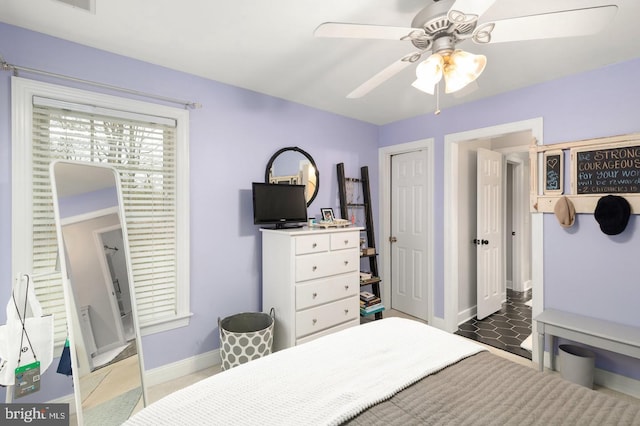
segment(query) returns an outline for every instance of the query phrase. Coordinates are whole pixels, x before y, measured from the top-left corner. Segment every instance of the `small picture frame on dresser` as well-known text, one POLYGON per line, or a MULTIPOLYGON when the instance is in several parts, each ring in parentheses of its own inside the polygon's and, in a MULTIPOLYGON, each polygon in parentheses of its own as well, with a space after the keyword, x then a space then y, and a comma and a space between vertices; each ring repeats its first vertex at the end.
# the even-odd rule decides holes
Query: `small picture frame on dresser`
POLYGON ((321 216, 323 221, 334 221, 335 218, 334 213, 332 208, 321 208, 321 216))

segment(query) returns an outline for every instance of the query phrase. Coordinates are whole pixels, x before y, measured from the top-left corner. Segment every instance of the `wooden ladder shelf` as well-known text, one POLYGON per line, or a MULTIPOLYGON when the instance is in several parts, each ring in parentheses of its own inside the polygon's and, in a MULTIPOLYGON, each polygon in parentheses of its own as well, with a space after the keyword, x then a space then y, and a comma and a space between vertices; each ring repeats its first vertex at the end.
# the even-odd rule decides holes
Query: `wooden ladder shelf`
POLYGON ((375 315, 375 320, 382 319, 384 307, 381 303, 380 280, 378 266, 378 255, 375 244, 375 235, 374 231, 368 168, 367 166, 361 167, 361 178, 351 178, 345 177, 344 163, 338 163, 337 168, 338 183, 341 217, 351 221, 351 217, 355 216, 355 210, 361 210, 364 217, 364 228, 363 232, 366 239, 366 243, 365 247, 361 247, 361 258, 368 262, 369 271, 364 271, 371 274, 371 278, 365 279, 361 279, 361 290, 367 291, 373 294, 375 298, 380 299, 380 310, 372 313, 364 313, 361 309, 361 316, 375 315), (361 185, 362 193, 362 202, 353 199, 349 200, 347 196, 347 182, 351 182, 355 185, 361 185), (348 215, 351 209, 352 215, 348 215))

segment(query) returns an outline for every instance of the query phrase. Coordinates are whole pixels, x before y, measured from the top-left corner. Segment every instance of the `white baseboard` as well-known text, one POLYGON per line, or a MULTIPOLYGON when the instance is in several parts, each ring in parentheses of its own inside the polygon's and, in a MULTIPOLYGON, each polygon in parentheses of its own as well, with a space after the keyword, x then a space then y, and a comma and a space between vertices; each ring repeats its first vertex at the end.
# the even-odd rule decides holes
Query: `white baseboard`
POLYGON ((145 376, 145 384, 147 388, 187 375, 194 373, 198 371, 221 363, 220 350, 218 349, 211 351, 165 365, 146 371, 145 376))
POLYGON ((470 320, 471 319, 476 317, 477 311, 477 306, 473 306, 469 308, 458 313, 458 325, 462 324, 470 320))
POLYGON ((446 321, 442 318, 433 317, 431 321, 430 320, 429 325, 442 330, 453 333, 456 330, 448 330, 446 321))
POLYGON ((629 395, 640 399, 640 380, 638 380, 596 368, 594 374, 594 382, 599 385, 615 391, 629 395))

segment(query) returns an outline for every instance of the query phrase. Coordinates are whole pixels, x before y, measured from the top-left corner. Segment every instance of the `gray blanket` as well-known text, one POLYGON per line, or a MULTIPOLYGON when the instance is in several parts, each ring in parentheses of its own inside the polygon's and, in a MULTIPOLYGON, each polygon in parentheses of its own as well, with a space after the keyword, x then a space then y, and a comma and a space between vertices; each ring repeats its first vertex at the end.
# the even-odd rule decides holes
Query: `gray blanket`
POLYGON ((636 403, 606 395, 566 381, 558 375, 547 372, 543 373, 512 362, 488 352, 481 352, 427 377, 389 399, 365 411, 347 423, 352 425, 517 425, 640 425, 640 402, 636 403))

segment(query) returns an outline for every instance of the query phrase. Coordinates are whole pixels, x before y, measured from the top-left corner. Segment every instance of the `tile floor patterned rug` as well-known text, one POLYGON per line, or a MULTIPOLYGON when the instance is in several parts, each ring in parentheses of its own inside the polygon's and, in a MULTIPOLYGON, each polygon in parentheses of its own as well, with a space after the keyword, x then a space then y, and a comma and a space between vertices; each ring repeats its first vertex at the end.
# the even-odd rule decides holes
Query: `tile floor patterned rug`
POLYGON ((530 351, 524 349, 520 346, 531 334, 531 308, 527 303, 531 298, 531 290, 523 292, 517 292, 507 289, 507 301, 503 305, 501 310, 480 321, 474 318, 460 325, 457 334, 529 359, 533 358, 530 351))

